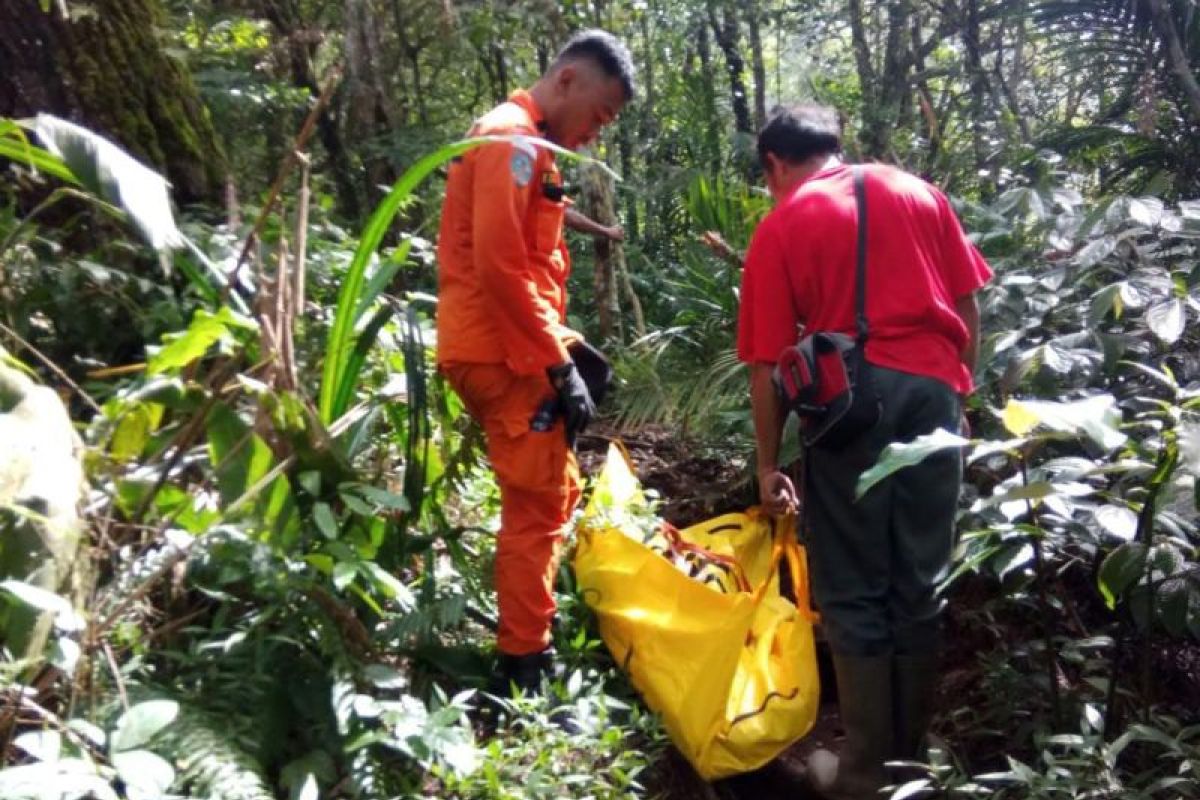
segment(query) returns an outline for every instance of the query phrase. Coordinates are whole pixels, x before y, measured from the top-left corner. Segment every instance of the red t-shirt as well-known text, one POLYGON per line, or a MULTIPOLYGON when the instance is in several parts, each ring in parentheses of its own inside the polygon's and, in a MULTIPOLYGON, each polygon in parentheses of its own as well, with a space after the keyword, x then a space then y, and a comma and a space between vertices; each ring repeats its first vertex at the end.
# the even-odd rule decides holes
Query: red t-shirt
MULTIPOLYGON (((955 311, 955 300, 977 290, 991 278, 991 270, 965 234, 945 195, 930 184, 901 170, 883 165, 864 165, 868 223, 866 305, 869 334, 866 353, 871 363, 905 372, 937 378, 964 395, 972 390, 972 377, 960 359, 968 340, 968 330, 955 311)), ((821 170, 803 182, 758 225, 748 251, 740 296, 738 355, 743 362, 775 362, 785 348, 796 343, 799 325, 810 331, 837 331, 855 335, 855 284, 857 213, 851 166, 840 164, 821 170)))

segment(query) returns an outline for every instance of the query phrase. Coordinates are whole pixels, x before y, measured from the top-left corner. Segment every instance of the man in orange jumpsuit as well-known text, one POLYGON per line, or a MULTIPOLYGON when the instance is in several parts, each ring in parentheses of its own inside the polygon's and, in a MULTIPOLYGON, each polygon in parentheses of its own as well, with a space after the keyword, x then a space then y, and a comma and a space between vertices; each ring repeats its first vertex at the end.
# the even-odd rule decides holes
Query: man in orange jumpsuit
POLYGON ((579 469, 568 442, 590 421, 595 409, 591 394, 567 350, 583 338, 565 326, 568 256, 562 235, 566 200, 553 152, 532 137, 573 149, 591 142, 633 96, 633 68, 628 49, 609 33, 593 30, 574 35, 541 78, 477 120, 468 135, 513 137, 470 150, 450 166, 439 235, 438 365, 486 433, 488 454, 501 491, 501 521, 494 574, 499 608, 499 680, 532 692, 553 667, 550 630, 556 606, 552 591, 564 529, 579 499, 579 469))

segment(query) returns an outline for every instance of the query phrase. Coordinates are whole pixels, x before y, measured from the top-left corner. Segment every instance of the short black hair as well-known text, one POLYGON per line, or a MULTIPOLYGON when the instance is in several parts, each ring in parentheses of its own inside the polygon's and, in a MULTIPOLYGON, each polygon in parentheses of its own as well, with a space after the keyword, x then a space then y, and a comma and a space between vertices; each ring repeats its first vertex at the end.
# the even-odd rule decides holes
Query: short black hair
POLYGON ((771 154, 788 163, 800 163, 814 156, 836 154, 841 152, 842 147, 840 122, 836 111, 831 107, 816 105, 796 105, 787 107, 778 106, 772 110, 757 139, 757 148, 760 165, 766 168, 766 154, 771 154))
POLYGON ((552 71, 567 62, 579 59, 587 59, 600 68, 607 77, 619 80, 623 90, 626 101, 632 100, 635 92, 634 78, 635 70, 630 52, 622 42, 612 34, 600 29, 588 29, 575 33, 557 55, 551 67, 552 71))

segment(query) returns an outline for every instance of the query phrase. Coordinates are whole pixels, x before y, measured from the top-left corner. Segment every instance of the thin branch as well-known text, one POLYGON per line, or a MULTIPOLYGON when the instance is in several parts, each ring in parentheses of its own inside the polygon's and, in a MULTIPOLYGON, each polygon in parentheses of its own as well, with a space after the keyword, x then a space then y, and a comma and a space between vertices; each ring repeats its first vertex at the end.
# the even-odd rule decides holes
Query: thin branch
POLYGON ((95 400, 80 387, 50 359, 31 344, 10 328, 0 322, 0 330, 13 339, 37 358, 60 379, 80 396, 97 414, 104 414, 102 409, 95 400))
POLYGON ((129 699, 120 670, 109 642, 105 641, 102 648, 104 652, 108 665, 113 676, 124 711, 128 712, 130 708, 129 699))
POLYGON ((332 98, 334 90, 340 80, 342 68, 336 64, 330 71, 328 79, 316 103, 310 111, 268 194, 268 198, 244 244, 228 283, 223 290, 222 301, 226 300, 229 293, 238 282, 240 272, 269 215, 274 209, 285 181, 298 161, 297 155, 304 150, 320 116, 332 98))

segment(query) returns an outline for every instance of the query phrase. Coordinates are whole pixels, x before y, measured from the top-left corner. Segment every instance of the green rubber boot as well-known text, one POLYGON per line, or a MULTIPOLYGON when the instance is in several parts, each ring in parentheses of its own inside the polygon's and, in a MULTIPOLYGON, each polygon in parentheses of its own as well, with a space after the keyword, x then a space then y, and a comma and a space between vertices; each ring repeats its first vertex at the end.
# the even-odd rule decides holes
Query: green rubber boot
MULTIPOLYGON (((880 789, 889 783, 884 764, 893 751, 893 719, 892 656, 858 657, 834 654, 833 658, 837 681, 840 713, 846 737, 835 767, 831 764, 810 764, 810 775, 817 790, 829 800, 880 800, 880 789)), ((829 760, 827 752, 822 758, 829 760)))

